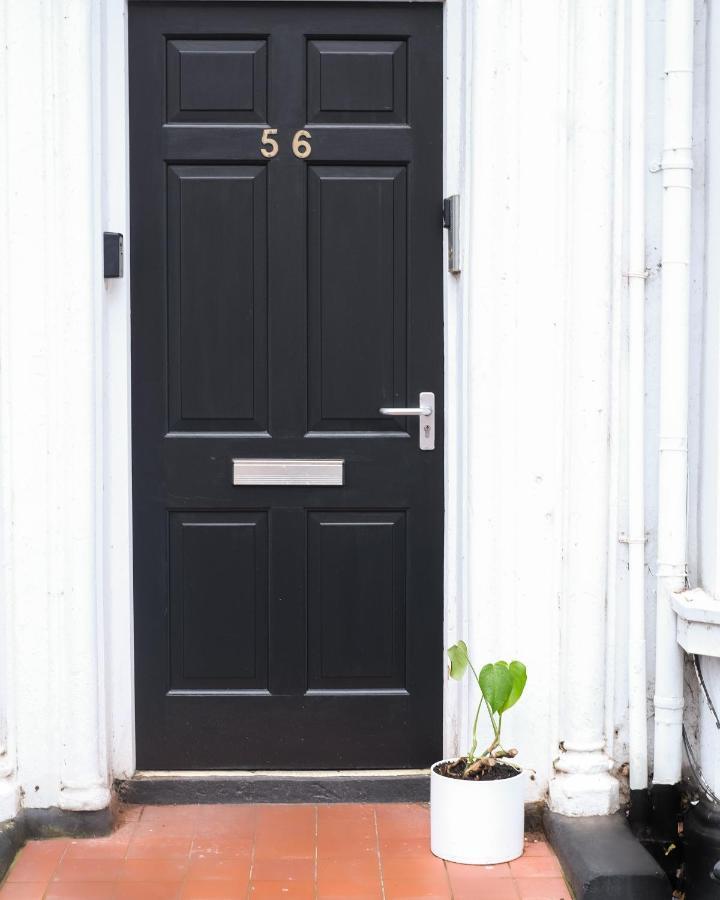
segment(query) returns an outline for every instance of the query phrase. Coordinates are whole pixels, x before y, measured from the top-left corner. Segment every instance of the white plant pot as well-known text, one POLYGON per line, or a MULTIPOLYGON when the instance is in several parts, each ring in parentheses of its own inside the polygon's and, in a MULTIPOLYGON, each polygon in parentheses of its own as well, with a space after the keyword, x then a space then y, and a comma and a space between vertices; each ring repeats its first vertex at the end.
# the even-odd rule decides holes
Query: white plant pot
POLYGON ((491 781, 474 781, 449 778, 435 773, 435 764, 431 769, 430 817, 431 821, 431 849, 433 854, 448 861, 469 864, 497 864, 522 856, 524 844, 524 818, 525 776, 523 772, 509 778, 491 781))

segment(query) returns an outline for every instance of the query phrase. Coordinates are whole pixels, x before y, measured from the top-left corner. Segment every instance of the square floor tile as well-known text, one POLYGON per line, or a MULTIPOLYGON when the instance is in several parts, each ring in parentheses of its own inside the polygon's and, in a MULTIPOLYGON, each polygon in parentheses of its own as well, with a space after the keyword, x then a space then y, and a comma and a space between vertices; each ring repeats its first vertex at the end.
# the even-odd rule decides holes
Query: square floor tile
POLYGON ((520 895, 513 879, 492 879, 479 879, 474 884, 464 883, 459 886, 453 885, 453 900, 519 900, 520 895))
POLYGON ((196 835, 192 842, 190 854, 191 858, 241 858, 250 859, 252 855, 254 842, 253 837, 236 837, 225 835, 215 836, 210 834, 206 836, 196 835))
POLYGON ((190 880, 184 883, 180 895, 181 900, 245 900, 248 893, 248 885, 247 880, 237 882, 229 881, 196 881, 190 880))
POLYGON ((6 882, 0 889, 0 896, 1 900, 42 900, 47 886, 46 882, 37 883, 25 882, 10 883, 6 882))
POLYGON ((515 880, 521 900, 571 900, 570 891, 562 878, 542 877, 535 878, 519 878, 515 880))
POLYGON ((237 882, 244 881, 246 887, 249 880, 251 862, 249 858, 232 858, 194 857, 190 861, 187 877, 188 881, 209 880, 221 880, 237 882))
POLYGON ((516 878, 531 877, 562 877, 562 870, 556 858, 552 857, 544 857, 526 856, 510 862, 509 864, 512 875, 516 878))
POLYGON ((259 882, 276 882, 287 881, 302 882, 313 881, 315 874, 315 863, 313 859, 284 859, 280 857, 273 859, 256 859, 253 864, 252 871, 252 880, 259 882))
POLYGON ((48 883, 59 863, 58 859, 52 856, 38 858, 27 853, 28 848, 24 848, 20 852, 13 863, 7 876, 7 881, 11 883, 20 882, 29 882, 34 883, 43 882, 48 883))
POLYGON ((376 855, 365 854, 358 858, 344 859, 317 859, 317 877, 319 881, 327 880, 332 881, 344 880, 351 881, 374 881, 380 878, 380 861, 376 855))
POLYGON ((130 859, 124 861, 119 873, 119 880, 123 882, 146 882, 155 883, 162 882, 179 883, 185 878, 189 865, 189 860, 147 859, 130 859))
POLYGON ((181 888, 180 884, 149 882, 135 882, 131 883, 120 883, 116 885, 114 900, 178 900, 181 888))
POLYGON ((114 840, 110 838, 88 839, 80 839, 71 841, 65 853, 65 859, 122 859, 126 854, 129 841, 129 835, 127 840, 114 840))
POLYGON ((399 882, 406 879, 411 880, 425 879, 429 883, 447 883, 448 878, 444 863, 436 857, 431 856, 419 858, 400 857, 390 858, 382 856, 382 864, 383 880, 388 881, 399 882))
POLYGON ((53 881, 58 881, 79 883, 84 882, 94 882, 101 883, 116 880, 123 865, 123 861, 115 859, 76 859, 64 858, 58 865, 53 876, 53 881))
POLYGON ((444 889, 436 885, 432 885, 423 879, 405 879, 401 881, 384 881, 385 900, 415 900, 421 898, 425 900, 451 900, 450 888, 444 889))
POLYGON ((50 884, 44 900, 114 900, 115 882, 60 882, 50 884))
POLYGON ((324 880, 318 883, 318 899, 323 900, 335 900, 335 898, 357 898, 361 900, 381 900, 383 895, 380 882, 348 881, 340 880, 336 881, 324 880))
POLYGON ((277 882, 267 881, 265 882, 253 882, 250 887, 249 897, 253 900, 270 900, 270 898, 293 898, 293 900, 314 900, 315 894, 313 882, 277 882))
POLYGON ((163 835, 159 836, 146 834, 133 837, 128 846, 126 855, 128 859, 184 859, 189 856, 192 844, 192 837, 176 835, 163 835))

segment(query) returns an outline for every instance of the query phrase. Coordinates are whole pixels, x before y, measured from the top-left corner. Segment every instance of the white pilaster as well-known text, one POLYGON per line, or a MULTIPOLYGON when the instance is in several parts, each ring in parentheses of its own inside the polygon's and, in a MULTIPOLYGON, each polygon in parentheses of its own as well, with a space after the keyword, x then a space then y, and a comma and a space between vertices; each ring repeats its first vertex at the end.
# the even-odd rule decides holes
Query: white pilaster
MULTIPOLYGON (((15 816, 18 803, 11 708, 13 688, 11 596, 12 588, 9 542, 12 524, 11 493, 8 480, 11 470, 11 461, 7 427, 8 407, 6 368, 2 364, 8 353, 7 304, 1 302, 8 294, 9 209, 8 204, 10 185, 8 176, 9 136, 6 128, 0 134, 0 236, 0 296, 0 823, 15 816)), ((0 44, 0 82, 7 84, 8 62, 8 51, 0 44)), ((8 105, 6 92, 0 92, 0 122, 7 121, 8 105)), ((7 34, 7 9, 0 7, 0 33, 7 34)))
MULTIPOLYGON (((476 0, 468 3, 468 58, 471 62, 469 115, 465 132, 465 175, 462 228, 468 239, 460 281, 463 286, 461 299, 464 402, 462 409, 463 443, 462 543, 465 632, 476 664, 515 657, 526 663, 529 677, 525 696, 503 721, 505 743, 519 748, 519 760, 537 773, 528 787, 528 800, 544 798, 557 745, 558 607, 562 553, 562 389, 564 373, 567 153, 568 132, 566 115, 568 34, 566 0, 545 0, 541 2, 476 0)), ((467 698, 471 722, 478 689, 467 698)))
POLYGON ((613 812, 619 805, 618 781, 609 774, 613 763, 607 754, 604 730, 605 630, 609 477, 610 316, 612 288, 613 158, 613 66, 614 4, 599 0, 581 0, 570 5, 568 46, 570 50, 568 121, 568 286, 566 298, 565 481, 564 566, 561 598, 560 753, 550 785, 550 807, 566 815, 598 815, 613 812))
POLYGON ((104 808, 109 801, 102 663, 101 569, 97 550, 101 536, 101 490, 96 456, 101 425, 97 412, 102 277, 98 119, 96 97, 100 88, 98 0, 6 0, 4 29, 6 114, 0 124, 7 160, 8 181, 2 201, 8 220, 2 247, 5 289, 2 295, 2 367, 0 373, 3 503, 3 568, 12 574, 5 581, 12 676, 18 779, 25 805, 83 810, 104 808))

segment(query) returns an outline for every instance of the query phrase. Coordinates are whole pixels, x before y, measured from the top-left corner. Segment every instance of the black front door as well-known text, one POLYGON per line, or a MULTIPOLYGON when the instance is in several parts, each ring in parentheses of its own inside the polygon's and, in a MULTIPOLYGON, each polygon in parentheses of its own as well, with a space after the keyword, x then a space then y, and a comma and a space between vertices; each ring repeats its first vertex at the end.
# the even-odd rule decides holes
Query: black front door
POLYGON ((425 765, 441 754, 443 583, 442 7, 438 4, 134 2, 130 4, 131 206, 134 579, 138 767, 143 769, 407 767, 425 765), (382 415, 379 407, 417 407, 421 391, 435 394, 435 450, 420 449, 419 431, 431 437, 430 416, 382 415))

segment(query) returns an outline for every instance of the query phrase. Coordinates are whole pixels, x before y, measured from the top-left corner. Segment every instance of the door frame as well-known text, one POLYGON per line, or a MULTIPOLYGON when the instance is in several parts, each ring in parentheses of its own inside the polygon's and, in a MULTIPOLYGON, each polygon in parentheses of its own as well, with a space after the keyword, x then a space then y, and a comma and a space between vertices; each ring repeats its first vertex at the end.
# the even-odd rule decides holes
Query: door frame
MULTIPOLYGON (((113 778, 129 778, 135 773, 134 657, 132 567, 132 494, 130 378, 130 267, 132 263, 132 237, 129 232, 129 158, 127 0, 108 0, 100 6, 101 62, 102 79, 95 89, 96 135, 102 179, 102 217, 104 230, 125 234, 124 278, 106 281, 105 304, 102 313, 101 390, 97 391, 98 462, 102 472, 102 534, 99 541, 104 601, 104 640, 100 641, 101 667, 105 673, 109 761, 113 778)), ((466 492, 468 450, 466 437, 467 357, 462 338, 468 333, 468 277, 451 274, 444 268, 445 496, 444 533, 444 646, 464 636, 468 602, 465 593, 465 543, 467 511, 466 492)), ((464 139, 471 112, 467 84, 471 54, 470 5, 463 0, 444 0, 444 128, 443 193, 466 195, 464 139)), ((445 755, 457 752, 459 741, 467 728, 466 688, 447 681, 444 659, 437 659, 438 678, 444 678, 443 741, 445 755)), ((468 228, 463 226, 461 218, 461 264, 466 255, 468 228)), ((447 259, 446 231, 444 253, 447 259)))

